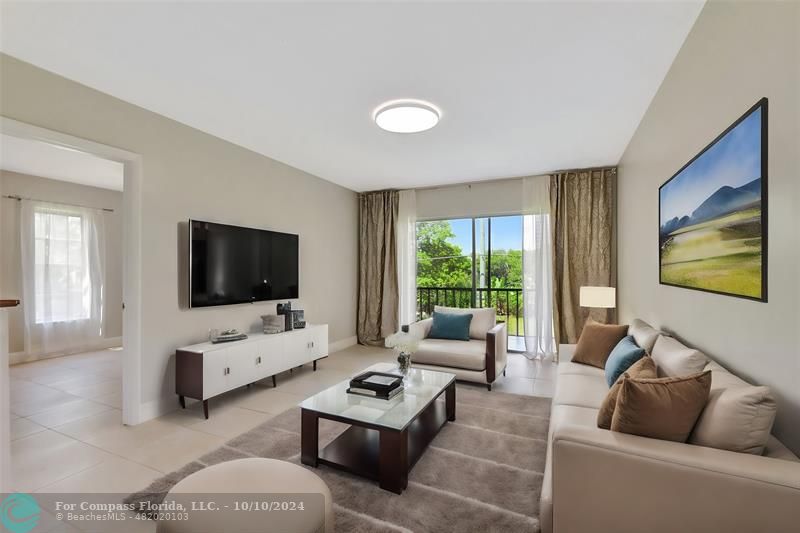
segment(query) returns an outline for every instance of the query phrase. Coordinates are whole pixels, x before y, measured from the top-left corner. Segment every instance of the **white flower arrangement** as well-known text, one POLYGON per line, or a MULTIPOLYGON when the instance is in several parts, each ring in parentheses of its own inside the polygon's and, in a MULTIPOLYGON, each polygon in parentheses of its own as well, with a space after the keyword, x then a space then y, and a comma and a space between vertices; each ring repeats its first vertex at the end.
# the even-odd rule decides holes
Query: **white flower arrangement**
POLYGON ((410 333, 402 332, 402 331, 393 334, 386 338, 385 342, 385 346, 391 348, 400 353, 411 354, 415 353, 418 348, 420 340, 418 337, 410 333))

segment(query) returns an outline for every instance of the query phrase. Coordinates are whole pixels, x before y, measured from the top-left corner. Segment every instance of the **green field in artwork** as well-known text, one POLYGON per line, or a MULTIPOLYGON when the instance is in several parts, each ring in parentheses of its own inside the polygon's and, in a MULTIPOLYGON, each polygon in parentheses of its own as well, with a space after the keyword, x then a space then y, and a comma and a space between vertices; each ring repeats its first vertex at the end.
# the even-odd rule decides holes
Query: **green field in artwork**
POLYGON ((761 298, 761 256, 762 252, 761 231, 761 209, 757 207, 735 212, 701 223, 681 228, 671 233, 661 252, 661 282, 666 283, 756 298, 761 298))

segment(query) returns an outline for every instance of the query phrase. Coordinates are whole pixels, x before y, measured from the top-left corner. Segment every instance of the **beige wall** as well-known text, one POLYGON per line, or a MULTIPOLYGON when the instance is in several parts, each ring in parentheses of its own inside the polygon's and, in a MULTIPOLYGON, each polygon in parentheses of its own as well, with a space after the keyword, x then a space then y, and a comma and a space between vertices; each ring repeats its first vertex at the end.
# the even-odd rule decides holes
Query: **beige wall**
POLYGON ((174 405, 174 348, 206 339, 208 329, 235 327, 247 330, 259 327, 261 314, 275 312, 275 302, 192 310, 182 309, 179 303, 180 282, 179 261, 183 252, 179 250, 179 224, 193 218, 292 232, 300 234, 300 300, 295 306, 304 308, 309 322, 328 323, 331 342, 348 339, 355 336, 357 252, 357 194, 314 176, 4 55, 0 55, 0 112, 3 116, 141 154, 143 169, 142 196, 142 399, 147 416, 174 405))
POLYGON ((523 178, 511 178, 500 180, 418 189, 416 193, 417 216, 419 220, 429 219, 462 218, 489 216, 512 215, 520 214, 523 207, 522 197, 523 189, 523 178))
POLYGON ((800 29, 800 2, 719 3, 711 2, 705 6, 623 156, 619 166, 619 302, 622 321, 639 316, 678 335, 753 382, 771 386, 780 400, 775 432, 794 452, 800 452, 800 255, 800 100, 798 36, 800 29), (764 95, 769 98, 769 238, 769 303, 764 303, 659 285, 657 237, 658 219, 658 187, 764 95))
MULTIPOLYGON (((114 213, 104 212, 106 232, 106 268, 105 313, 106 319, 104 337, 108 339, 122 337, 122 192, 115 191, 0 170, 0 189, 3 195, 12 195, 52 202, 72 203, 90 207, 114 209, 114 213)), ((0 227, 0 238, 3 244, 3 253, 0 259, 0 293, 9 298, 22 299, 22 290, 20 268, 19 201, 2 198, 3 206, 0 227)), ((20 307, 9 311, 9 352, 14 353, 24 351, 23 313, 20 307)))

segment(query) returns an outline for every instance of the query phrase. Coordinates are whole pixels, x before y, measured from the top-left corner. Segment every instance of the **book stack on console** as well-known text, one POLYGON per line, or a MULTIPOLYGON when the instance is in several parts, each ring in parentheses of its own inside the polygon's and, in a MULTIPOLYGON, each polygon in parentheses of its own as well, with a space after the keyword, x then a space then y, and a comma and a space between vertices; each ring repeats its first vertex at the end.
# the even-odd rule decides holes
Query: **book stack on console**
POLYGON ((347 392, 351 394, 387 400, 392 399, 403 391, 403 377, 399 375, 370 371, 361 374, 351 379, 347 392))

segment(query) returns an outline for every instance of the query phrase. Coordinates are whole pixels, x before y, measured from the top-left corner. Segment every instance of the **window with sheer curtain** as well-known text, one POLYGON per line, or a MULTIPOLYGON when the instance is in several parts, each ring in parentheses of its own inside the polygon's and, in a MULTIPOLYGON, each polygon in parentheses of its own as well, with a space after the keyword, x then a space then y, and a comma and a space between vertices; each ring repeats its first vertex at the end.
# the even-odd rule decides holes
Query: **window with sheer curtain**
POLYGON ((20 219, 25 349, 29 355, 69 352, 92 347, 102 338, 104 317, 105 247, 104 216, 101 210, 28 200, 22 200, 20 219))
POLYGON ((92 290, 87 269, 86 252, 81 215, 55 213, 41 209, 36 209, 34 214, 35 262, 35 320, 37 324, 89 319, 92 290))

